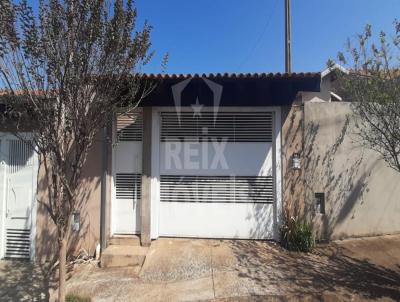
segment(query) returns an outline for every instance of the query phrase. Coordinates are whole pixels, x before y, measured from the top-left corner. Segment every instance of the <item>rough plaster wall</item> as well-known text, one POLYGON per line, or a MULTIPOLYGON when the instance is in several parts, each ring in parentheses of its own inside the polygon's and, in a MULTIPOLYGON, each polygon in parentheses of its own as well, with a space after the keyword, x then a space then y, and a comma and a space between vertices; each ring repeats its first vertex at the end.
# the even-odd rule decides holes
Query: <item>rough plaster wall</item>
POLYGON ((400 175, 386 165, 375 152, 363 148, 356 142, 357 138, 350 103, 305 103, 305 149, 307 153, 305 160, 306 203, 313 209, 314 192, 325 192, 326 210, 326 215, 315 214, 314 219, 318 236, 324 239, 336 239, 350 237, 367 236, 400 232, 400 175))
MULTIPOLYGON (((76 255, 83 249, 90 254, 94 254, 96 244, 99 243, 100 233, 100 208, 101 186, 101 168, 102 168, 101 155, 102 141, 96 140, 91 149, 84 167, 82 178, 83 178, 79 196, 78 208, 80 213, 80 231, 71 233, 69 250, 76 255)), ((56 228, 45 206, 47 199, 45 174, 43 165, 41 164, 38 175, 38 189, 37 196, 38 200, 37 219, 36 248, 36 259, 41 262, 49 260, 55 255, 57 251, 56 228)))
POLYGON ((302 159, 303 155, 303 106, 294 104, 294 106, 282 108, 282 172, 283 184, 282 188, 283 200, 283 214, 286 216, 302 216, 304 212, 304 172, 303 167, 299 170, 293 170, 291 167, 291 160, 294 153, 299 153, 302 159))

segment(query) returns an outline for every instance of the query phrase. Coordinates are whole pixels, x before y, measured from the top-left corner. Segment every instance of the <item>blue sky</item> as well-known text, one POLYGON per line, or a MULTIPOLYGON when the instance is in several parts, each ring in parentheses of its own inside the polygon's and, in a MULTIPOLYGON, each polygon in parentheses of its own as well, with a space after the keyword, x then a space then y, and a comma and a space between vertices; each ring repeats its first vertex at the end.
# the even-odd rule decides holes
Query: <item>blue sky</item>
MULTIPOLYGON (((154 26, 153 37, 153 44, 157 54, 154 61, 145 70, 149 72, 158 72, 160 68, 160 61, 164 52, 170 52, 170 57, 167 72, 174 73, 243 72, 275 72, 284 70, 284 0, 140 0, 136 0, 140 20, 146 19, 154 26)), ((392 23, 395 18, 400 18, 400 0, 292 0, 292 61, 294 71, 318 71, 324 69, 328 58, 335 58, 338 51, 344 48, 346 39, 361 31, 366 23, 372 24, 375 30, 392 30, 392 23)))
MULTIPOLYGON (((284 68, 284 0, 136 0, 140 26, 146 18, 154 28, 152 36, 153 48, 156 52, 154 59, 145 69, 146 72, 160 72, 160 63, 164 54, 168 52, 170 56, 167 73, 254 72, 282 72, 284 68)), ((338 51, 343 50, 347 39, 362 31, 366 23, 372 24, 376 33, 382 29, 389 32, 393 29, 392 23, 395 18, 400 18, 400 0, 292 0, 292 61, 293 71, 319 71, 325 68, 328 58, 335 58, 338 51)), ((37 0, 29 0, 33 6, 37 6, 37 0)))

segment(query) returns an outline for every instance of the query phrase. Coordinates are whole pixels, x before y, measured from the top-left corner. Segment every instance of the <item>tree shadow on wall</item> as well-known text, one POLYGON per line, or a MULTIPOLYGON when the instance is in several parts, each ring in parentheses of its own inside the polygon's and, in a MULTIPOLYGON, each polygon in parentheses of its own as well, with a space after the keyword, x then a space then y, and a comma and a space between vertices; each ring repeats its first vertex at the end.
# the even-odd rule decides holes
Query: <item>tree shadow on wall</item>
POLYGON ((330 127, 329 139, 321 146, 321 135, 326 135, 326 131, 321 133, 321 124, 317 121, 310 121, 305 125, 303 108, 299 106, 290 108, 283 113, 282 150, 282 217, 276 217, 273 207, 256 204, 253 207, 256 223, 251 232, 251 238, 261 238, 267 230, 273 229, 272 222, 274 218, 275 227, 278 227, 278 219, 282 220, 293 217, 314 222, 317 238, 330 240, 338 224, 355 215, 357 203, 362 203, 365 194, 368 190, 369 172, 364 172, 364 165, 363 153, 358 149, 359 156, 352 158, 346 156, 343 162, 343 145, 348 142, 351 131, 351 121, 350 116, 344 114, 343 118, 324 120, 324 127, 330 127), (315 192, 321 192, 325 193, 326 209, 325 214, 316 213, 315 192), (291 160, 294 153, 300 154, 301 159, 301 168, 297 170, 291 169, 291 160), (337 158, 342 151, 342 159, 337 158))
POLYGON ((294 216, 303 215, 305 211, 306 213, 304 197, 305 199, 304 184, 304 168, 302 165, 301 169, 292 170, 291 163, 294 152, 295 153, 299 154, 302 159, 304 156, 303 121, 303 112, 301 107, 293 107, 283 111, 283 129, 285 129, 282 134, 282 174, 283 216, 288 215, 287 211, 291 211, 294 216))
POLYGON ((328 144, 320 146, 319 137, 320 124, 315 121, 311 121, 305 127, 304 142, 304 176, 305 198, 305 213, 309 213, 309 217, 314 223, 314 227, 317 234, 317 238, 322 239, 330 240, 335 231, 336 226, 355 214, 357 203, 363 201, 364 195, 368 190, 368 185, 370 173, 365 171, 363 164, 364 156, 362 150, 358 149, 355 158, 352 158, 351 150, 343 150, 341 147, 346 139, 348 140, 351 133, 351 123, 350 116, 346 115, 342 120, 338 120, 328 125, 334 129, 339 129, 338 135, 331 140, 328 144), (315 192, 323 192, 325 195, 325 213, 316 213, 315 192), (347 152, 344 158, 338 158, 339 153, 347 152))
MULTIPOLYGON (((89 210, 86 206, 86 201, 92 198, 93 190, 86 187, 85 186, 90 183, 96 182, 96 186, 100 186, 100 182, 96 178, 86 177, 82 179, 82 184, 78 194, 79 198, 75 212, 79 213, 79 230, 71 230, 68 242, 68 256, 71 257, 76 256, 80 250, 84 250, 90 255, 94 254, 94 243, 99 234, 94 234, 91 215, 89 215, 89 210)), ((58 258, 58 248, 56 227, 48 212, 46 200, 44 197, 43 199, 38 201, 38 212, 37 216, 40 217, 40 224, 37 236, 36 251, 37 257, 40 262, 55 262, 54 258, 58 258)), ((43 180, 41 181, 45 183, 47 181, 43 180)))
MULTIPOLYGON (((98 189, 101 185, 101 172, 99 168, 93 169, 93 163, 94 159, 89 159, 85 164, 79 189, 78 199, 75 212, 79 214, 79 230, 71 229, 70 235, 68 240, 67 255, 67 279, 70 278, 73 267, 70 263, 77 257, 82 256, 94 256, 96 244, 99 240, 99 214, 100 207, 96 206, 100 204, 100 196, 98 196, 98 201, 93 206, 86 203, 98 195, 98 189)), ((49 214, 46 202, 46 197, 39 201, 38 213, 43 219, 44 226, 40 227, 41 231, 37 238, 36 251, 38 264, 46 266, 50 265, 53 270, 48 272, 49 279, 57 285, 58 279, 58 270, 57 266, 58 260, 58 248, 56 227, 49 214)), ((47 184, 45 177, 43 177, 39 188, 46 188, 47 184)))

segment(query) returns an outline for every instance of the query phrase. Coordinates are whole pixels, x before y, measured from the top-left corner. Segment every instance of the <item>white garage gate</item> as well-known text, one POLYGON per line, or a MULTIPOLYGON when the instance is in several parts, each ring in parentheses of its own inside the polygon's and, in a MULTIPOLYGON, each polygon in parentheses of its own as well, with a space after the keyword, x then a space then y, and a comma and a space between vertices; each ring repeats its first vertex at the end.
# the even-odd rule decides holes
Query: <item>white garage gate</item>
POLYGON ((203 108, 201 112, 184 109, 178 114, 175 110, 159 109, 157 126, 160 131, 156 137, 159 146, 158 197, 159 201, 156 207, 158 214, 158 236, 219 238, 271 239, 276 237, 280 204, 280 194, 277 195, 279 175, 279 157, 275 156, 280 152, 279 125, 279 109, 263 108, 233 108, 221 110, 217 113, 211 108, 203 108))

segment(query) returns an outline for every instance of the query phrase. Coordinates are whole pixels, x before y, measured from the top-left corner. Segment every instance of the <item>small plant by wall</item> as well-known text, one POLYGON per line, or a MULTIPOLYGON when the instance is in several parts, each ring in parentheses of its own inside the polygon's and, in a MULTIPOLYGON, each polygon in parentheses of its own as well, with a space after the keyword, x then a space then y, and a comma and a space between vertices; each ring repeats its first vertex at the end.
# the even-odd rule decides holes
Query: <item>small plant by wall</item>
POLYGON ((296 217, 291 216, 284 219, 280 232, 281 236, 281 242, 282 246, 289 250, 293 251, 302 252, 311 252, 315 245, 315 239, 312 224, 306 221, 303 221, 296 217))
POLYGON ((67 294, 66 297, 65 301, 68 302, 90 302, 92 301, 90 297, 85 297, 74 294, 67 294))

